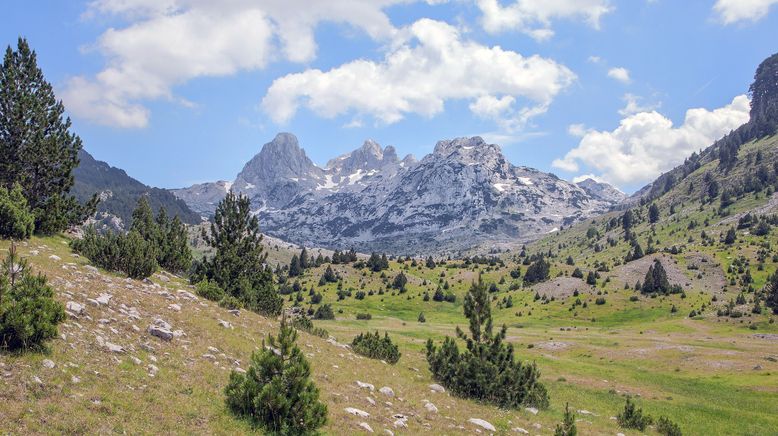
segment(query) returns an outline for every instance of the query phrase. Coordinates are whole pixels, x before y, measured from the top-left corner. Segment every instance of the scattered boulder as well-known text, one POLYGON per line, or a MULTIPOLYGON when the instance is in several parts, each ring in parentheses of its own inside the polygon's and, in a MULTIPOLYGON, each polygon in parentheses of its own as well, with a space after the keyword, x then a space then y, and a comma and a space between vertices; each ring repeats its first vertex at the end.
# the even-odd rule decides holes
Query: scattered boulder
POLYGON ((114 344, 110 342, 105 342, 105 346, 108 350, 109 351, 113 353, 124 353, 124 348, 116 344, 114 344))
POLYGON ((429 387, 432 390, 430 391, 441 393, 445 392, 445 388, 442 386, 438 384, 430 384, 429 387))
POLYGON ((62 259, 58 256, 53 254, 49 256, 49 259, 56 261, 60 261, 62 259))
POLYGON ((373 384, 362 382, 358 380, 357 379, 356 383, 358 386, 358 387, 367 389, 371 391, 371 393, 375 389, 373 384))
POLYGON ((378 391, 385 395, 389 397, 394 397, 394 392, 392 388, 385 386, 381 388, 378 391))
POLYGON ((96 300, 100 305, 104 306, 108 306, 112 297, 112 295, 108 294, 101 294, 96 300))
POLYGON ((496 429, 492 424, 484 420, 477 418, 471 418, 467 421, 472 424, 480 427, 486 430, 494 432, 496 429))
POLYGON ((373 433, 373 430, 369 424, 365 422, 361 422, 359 425, 359 426, 369 433, 373 433))
POLYGON ((44 359, 42 362, 42 364, 45 368, 49 369, 53 369, 56 366, 54 362, 53 361, 48 359, 44 359))
POLYGON ((218 321, 218 322, 221 327, 228 329, 232 329, 233 327, 231 323, 227 321, 221 320, 218 321))
POLYGON ((524 410, 534 415, 537 415, 539 411, 537 408, 532 407, 528 407, 524 410))
POLYGON ((160 326, 156 325, 150 325, 148 328, 148 333, 153 336, 157 337, 165 341, 169 341, 173 339, 174 335, 170 330, 160 326))
POLYGON ((177 290, 176 292, 179 297, 185 299, 185 300, 196 301, 198 300, 198 297, 192 293, 188 291, 184 290, 177 290))
POLYGON ((426 402, 424 406, 427 411, 431 413, 436 413, 438 412, 438 408, 432 403, 430 402, 426 402))
POLYGON ((526 429, 519 427, 517 427, 512 429, 513 431, 514 432, 522 434, 529 434, 529 430, 528 432, 526 429))
POLYGON ((78 303, 71 301, 70 301, 66 303, 66 310, 76 315, 83 315, 83 314, 85 310, 84 306, 78 303))
POLYGON ((344 409, 346 413, 365 418, 371 416, 366 412, 355 408, 349 407, 344 409))
POLYGON ((174 311, 176 312, 180 312, 181 310, 181 306, 178 304, 170 304, 168 307, 169 309, 174 311))
POLYGON ((91 265, 86 265, 85 264, 84 269, 91 273, 99 273, 99 269, 91 265))

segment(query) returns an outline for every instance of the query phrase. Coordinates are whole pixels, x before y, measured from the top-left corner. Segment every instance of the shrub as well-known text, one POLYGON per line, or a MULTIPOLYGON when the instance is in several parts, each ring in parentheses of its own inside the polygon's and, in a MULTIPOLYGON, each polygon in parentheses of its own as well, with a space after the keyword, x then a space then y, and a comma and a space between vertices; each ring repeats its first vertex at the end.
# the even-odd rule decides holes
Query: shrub
POLYGON ((319 401, 319 391, 310 378, 310 366, 301 350, 295 343, 297 336, 297 331, 282 318, 278 339, 268 336, 269 346, 265 347, 264 340, 262 349, 252 353, 250 366, 245 375, 232 370, 228 384, 225 389, 226 403, 231 412, 269 433, 288 435, 315 434, 317 429, 325 424, 327 419, 327 406, 319 401))
POLYGON ((572 277, 577 278, 583 279, 583 274, 580 268, 576 267, 571 275, 572 277))
POLYGON ((408 281, 406 276, 405 276, 403 272, 401 272, 394 278, 393 282, 392 287, 397 290, 401 292, 401 293, 406 291, 406 286, 408 281))
POLYGON ((603 297, 599 297, 595 299, 595 304, 599 305, 603 305, 606 304, 606 299, 603 297))
POLYGON ((637 408, 629 396, 626 400, 625 408, 617 417, 617 421, 620 427, 628 429, 634 429, 644 431, 646 427, 652 423, 652 418, 647 415, 643 415, 642 409, 637 408))
POLYGON ((683 436, 680 427, 675 423, 665 416, 661 416, 658 420, 656 426, 657 432, 665 436, 683 436))
POLYGON ((126 235, 117 235, 110 232, 99 235, 92 225, 85 229, 82 239, 72 240, 71 245, 72 250, 82 255, 98 266, 107 270, 121 272, 134 279, 143 279, 150 276, 156 271, 157 265, 155 252, 153 244, 146 241, 137 231, 132 231, 126 235))
POLYGON ((334 320, 335 316, 330 304, 323 304, 317 308, 314 314, 314 319, 325 320, 334 320))
POLYGON ((206 278, 199 282, 196 286, 196 293, 201 297, 213 301, 219 301, 224 298, 225 294, 222 288, 214 281, 210 281, 206 278))
POLYGON ((383 360, 391 364, 397 363, 401 355, 397 345, 393 343, 386 332, 382 339, 377 331, 373 334, 369 333, 363 333, 357 336, 352 342, 352 350, 358 354, 374 359, 383 360))
POLYGON ((57 325, 65 319, 64 307, 54 299, 54 292, 48 284, 46 277, 39 274, 34 276, 30 272, 26 261, 18 258, 15 245, 11 244, 7 258, 0 265, 0 332, 0 350, 18 351, 31 349, 36 350, 43 348, 46 341, 57 336, 57 325))
POLYGON ((535 364, 525 364, 515 360, 513 345, 504 343, 507 331, 505 326, 495 335, 492 330, 492 321, 489 298, 486 285, 479 279, 478 283, 473 283, 464 300, 464 313, 470 320, 470 337, 457 328, 457 336, 466 342, 466 350, 461 352, 454 339, 447 337, 438 349, 430 338, 427 342, 427 358, 433 378, 455 394, 493 404, 500 407, 515 408, 523 406, 548 407, 548 396, 545 386, 539 382, 539 372, 535 364))
POLYGON ((529 266, 525 274, 524 279, 525 284, 533 284, 545 281, 549 279, 550 269, 550 264, 542 257, 536 261, 529 266))
POLYGON ((0 238, 25 239, 29 238, 33 232, 35 219, 28 206, 27 201, 23 194, 22 189, 17 183, 10 191, 0 186, 0 238))
POLYGON ((228 310, 232 310, 241 309, 243 306, 240 300, 232 296, 225 295, 224 297, 219 300, 219 306, 223 308, 228 310))
POLYGON ((569 407, 569 403, 567 403, 565 409, 564 417, 563 422, 557 425, 554 434, 556 436, 577 436, 577 430, 575 422, 575 414, 570 411, 569 407))
POLYGON ((322 338, 328 338, 329 334, 327 330, 319 327, 315 327, 312 321, 308 317, 304 316, 300 316, 292 320, 292 326, 297 329, 322 338))
POLYGON ((425 323, 426 321, 426 320, 425 316, 423 312, 420 312, 418 316, 418 322, 421 323, 425 323))
POLYGON ((357 313, 356 318, 358 320, 370 320, 372 319, 372 315, 369 313, 357 313))

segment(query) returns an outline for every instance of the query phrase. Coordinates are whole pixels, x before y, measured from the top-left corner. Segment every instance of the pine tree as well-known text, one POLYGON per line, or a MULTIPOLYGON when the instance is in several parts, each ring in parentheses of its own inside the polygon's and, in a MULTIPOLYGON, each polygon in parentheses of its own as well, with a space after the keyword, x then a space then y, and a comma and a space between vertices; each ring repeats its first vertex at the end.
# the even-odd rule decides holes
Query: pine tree
MULTIPOLYGON (((158 263, 164 268, 173 272, 180 273, 188 271, 192 264, 192 255, 188 241, 188 234, 185 226, 177 215, 163 227, 159 229, 160 234, 164 236, 159 247, 160 253, 158 257, 158 263)), ((160 218, 163 214, 166 218, 164 208, 161 208, 157 221, 160 225, 165 220, 160 218)))
POLYGON ((562 423, 557 425, 554 434, 556 436, 577 436, 577 430, 575 422, 575 414, 569 410, 569 403, 567 403, 565 409, 564 418, 562 423))
POLYGON ((724 244, 728 245, 732 245, 736 240, 736 233, 734 227, 730 227, 727 232, 724 239, 724 244))
POLYGON ((649 222, 653 224, 654 223, 655 223, 659 220, 660 216, 660 212, 658 206, 654 203, 653 202, 649 208, 649 222))
POLYGON ((765 305, 771 308, 774 314, 778 315, 778 271, 770 276, 767 284, 766 289, 769 291, 765 300, 765 305))
POLYGON ((0 185, 0 238, 26 239, 30 237, 34 230, 34 217, 28 207, 26 198, 24 196, 20 185, 17 183, 10 191, 0 185))
POLYGON ((671 288, 667 276, 666 272, 659 259, 657 257, 647 272, 644 281, 641 287, 641 291, 644 293, 657 293, 666 294, 670 293, 671 288))
POLYGON ((288 277, 296 277, 301 275, 303 268, 302 269, 300 258, 295 254, 292 258, 290 262, 288 277))
POLYGON ((304 270, 312 266, 311 261, 308 255, 307 250, 305 247, 303 247, 300 254, 299 259, 301 269, 304 270))
POLYGON ((17 255, 15 245, 11 244, 8 255, 0 265, 0 350, 37 350, 43 348, 46 341, 57 336, 57 325, 65 319, 65 312, 63 307, 54 297, 54 291, 47 283, 46 277, 42 275, 32 275, 26 261, 17 255))
POLYGON ((234 371, 230 374, 229 383, 225 389, 226 401, 229 410, 269 433, 284 435, 308 435, 317 433, 317 429, 325 424, 327 419, 327 406, 319 401, 319 390, 311 379, 310 365, 302 352, 296 344, 297 332, 283 317, 281 321, 280 329, 277 338, 268 335, 268 344, 252 354, 249 368, 245 374, 234 371))
POLYGON ((274 288, 271 269, 266 264, 267 255, 262 244, 263 237, 260 233, 258 219, 251 213, 249 199, 245 196, 237 196, 230 191, 218 205, 208 234, 203 235, 207 244, 215 250, 214 256, 203 261, 203 270, 207 279, 215 281, 228 294, 241 300, 247 308, 267 315, 276 316, 281 312, 283 301, 274 288))
POLYGON ((18 182, 35 218, 35 231, 42 234, 52 234, 82 222, 93 213, 98 201, 96 194, 86 206, 80 206, 74 197, 66 195, 74 183, 72 171, 78 164, 78 153, 82 146, 81 139, 69 131, 71 124, 70 118, 63 118, 64 105, 56 99, 51 84, 46 81, 37 63, 37 57, 24 38, 19 38, 16 51, 7 48, 0 70, 0 185, 10 190, 18 182))
POLYGON ((160 240, 159 230, 151 207, 146 196, 144 194, 138 199, 136 207, 132 214, 132 220, 130 228, 130 231, 136 231, 147 241, 154 241, 155 243, 160 240))
POLYGON ((433 378, 456 394, 494 404, 501 407, 517 408, 523 406, 533 406, 543 408, 548 407, 548 393, 539 380, 539 372, 535 364, 525 364, 515 360, 513 346, 504 342, 508 329, 504 324, 499 333, 494 334, 490 306, 490 300, 486 284, 480 279, 473 283, 464 300, 464 312, 470 321, 469 336, 457 327, 457 336, 466 343, 466 350, 460 352, 456 342, 448 336, 438 349, 430 338, 427 343, 427 358, 433 378))

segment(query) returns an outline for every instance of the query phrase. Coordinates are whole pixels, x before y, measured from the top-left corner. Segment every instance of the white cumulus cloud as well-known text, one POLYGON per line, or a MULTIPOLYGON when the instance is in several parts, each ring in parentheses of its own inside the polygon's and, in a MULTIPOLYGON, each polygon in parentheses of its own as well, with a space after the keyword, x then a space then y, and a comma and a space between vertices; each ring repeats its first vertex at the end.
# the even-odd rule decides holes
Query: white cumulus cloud
POLYGON ((510 130, 521 126, 528 119, 545 111, 558 93, 572 83, 576 77, 569 69, 552 60, 535 55, 527 57, 515 52, 487 46, 463 39, 459 31, 449 24, 428 19, 421 19, 400 32, 391 49, 380 62, 356 60, 327 71, 312 69, 299 73, 289 74, 274 81, 262 101, 262 108, 277 122, 282 123, 292 118, 300 107, 304 107, 323 117, 330 118, 349 113, 368 115, 383 123, 395 123, 410 113, 432 116, 442 111, 446 100, 460 99, 469 100, 471 111, 481 117, 499 118, 503 128, 510 130))
POLYGON ((631 82, 629 70, 623 67, 615 67, 608 70, 607 76, 625 84, 631 82))
POLYGON ((717 0, 714 6, 714 9, 718 15, 720 20, 725 24, 732 24, 741 21, 757 21, 767 15, 771 6, 778 3, 778 0, 717 0))
POLYGON ((411 0, 333 0, 327 1, 287 0, 237 0, 223 1, 201 0, 96 0, 90 3, 83 17, 88 20, 102 17, 117 18, 125 26, 106 30, 90 48, 102 54, 106 60, 106 66, 93 77, 79 76, 70 79, 60 93, 69 111, 73 114, 99 123, 122 127, 145 127, 149 120, 149 111, 142 105, 146 101, 155 99, 184 100, 173 96, 173 87, 195 78, 227 76, 240 72, 264 68, 270 62, 283 59, 294 62, 308 62, 315 58, 317 47, 314 36, 315 28, 321 21, 345 23, 364 32, 375 40, 390 41, 397 31, 383 11, 386 7, 411 0))
POLYGON ((509 30, 515 30, 525 33, 537 40, 545 40, 553 36, 554 32, 551 26, 552 20, 559 19, 576 19, 583 20, 595 29, 599 29, 601 17, 613 10, 608 0, 516 0, 504 7, 499 0, 477 0, 478 6, 482 13, 482 25, 487 32, 494 33, 509 30))
POLYGON ((581 139, 578 146, 568 152, 563 158, 554 160, 552 166, 570 172, 577 172, 583 164, 591 171, 596 171, 601 179, 617 185, 649 182, 662 173, 678 165, 693 152, 706 147, 719 138, 748 121, 749 117, 749 101, 747 96, 741 95, 734 98, 731 103, 723 107, 712 110, 697 108, 687 110, 683 124, 677 127, 673 126, 673 121, 655 111, 635 113, 623 119, 614 131, 587 131, 581 139))
POLYGON ((659 108, 660 104, 659 103, 647 104, 640 104, 642 98, 636 95, 628 93, 623 96, 623 100, 625 101, 625 107, 619 110, 618 113, 623 116, 627 116, 638 113, 643 112, 650 112, 655 110, 659 108))

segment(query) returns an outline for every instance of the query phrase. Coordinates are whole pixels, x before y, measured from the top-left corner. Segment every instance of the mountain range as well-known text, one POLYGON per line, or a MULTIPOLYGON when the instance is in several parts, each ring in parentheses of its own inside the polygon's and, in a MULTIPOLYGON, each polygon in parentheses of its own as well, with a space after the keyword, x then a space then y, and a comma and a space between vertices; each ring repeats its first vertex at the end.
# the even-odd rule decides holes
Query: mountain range
POLYGON ((330 160, 323 169, 312 162, 293 134, 280 133, 246 164, 233 182, 206 183, 171 191, 192 209, 206 216, 212 214, 218 201, 230 190, 249 196, 265 233, 296 244, 329 248, 355 248, 362 252, 381 251, 399 254, 460 252, 473 248, 509 246, 528 241, 608 210, 627 197, 609 185, 588 179, 575 185, 554 175, 508 162, 498 146, 475 137, 438 141, 433 152, 417 161, 411 154, 400 160, 393 146, 382 147, 370 139, 356 150, 330 160))

